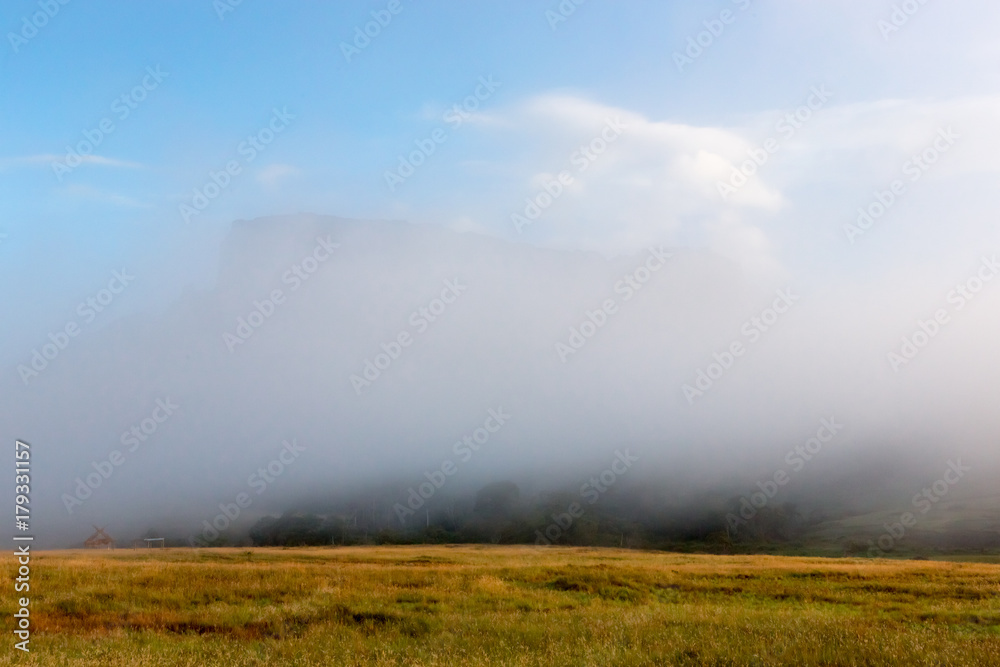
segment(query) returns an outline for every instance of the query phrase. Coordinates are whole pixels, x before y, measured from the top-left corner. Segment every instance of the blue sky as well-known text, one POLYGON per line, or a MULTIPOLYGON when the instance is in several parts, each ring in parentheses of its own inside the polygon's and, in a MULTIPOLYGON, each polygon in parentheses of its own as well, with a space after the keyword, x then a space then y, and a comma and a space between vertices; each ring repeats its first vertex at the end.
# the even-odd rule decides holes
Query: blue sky
POLYGON ((5 286, 5 349, 0 361, 10 361, 71 315, 76 303, 99 288, 122 266, 135 267, 143 277, 114 315, 159 308, 189 284, 210 284, 219 240, 233 219, 307 211, 349 217, 405 219, 529 243, 616 253, 637 251, 650 242, 707 247, 757 270, 809 280, 864 280, 919 267, 928 281, 928 260, 945 275, 961 274, 970 250, 995 239, 997 118, 1000 50, 994 34, 1000 9, 986 1, 927 2, 887 36, 879 27, 901 3, 877 1, 584 2, 553 28, 546 11, 559 11, 559 2, 458 3, 400 1, 400 12, 349 62, 340 47, 389 2, 279 3, 245 0, 221 16, 212 0, 133 4, 69 0, 26 42, 13 37, 44 3, 15 0, 1 10, 0 87, 5 132, 0 139, 0 278, 5 286), (860 248, 844 243, 843 223, 897 176, 903 162, 951 124, 963 138, 893 212, 906 217, 907 234, 869 234, 860 248), (821 84, 834 94, 731 201, 720 201, 715 186, 821 84), (575 182, 532 227, 518 233, 509 217, 566 169, 575 182), (107 118, 115 124, 88 162, 57 179, 50 164, 107 118), (390 191, 384 174, 438 127, 447 137, 405 183, 390 191), (242 170, 207 208, 185 223, 178 209, 232 159, 242 170), (609 118, 620 118, 628 127, 586 173, 577 173, 571 159, 577 148, 596 139, 609 118), (240 143, 267 126, 276 108, 295 117, 251 163, 239 152, 240 143), (443 120, 449 108, 474 94, 482 76, 500 83, 457 128, 443 120), (167 74, 123 120, 112 105, 146 78, 149 67, 167 74), (681 72, 674 57, 726 12, 730 21, 681 72))

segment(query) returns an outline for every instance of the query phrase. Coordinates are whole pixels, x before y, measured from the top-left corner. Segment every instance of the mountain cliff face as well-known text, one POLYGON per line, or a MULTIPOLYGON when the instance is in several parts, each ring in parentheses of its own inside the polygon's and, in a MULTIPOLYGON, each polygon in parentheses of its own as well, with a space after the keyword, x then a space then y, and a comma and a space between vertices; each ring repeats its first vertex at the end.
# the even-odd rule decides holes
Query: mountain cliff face
POLYGON ((308 452, 287 475, 297 480, 269 488, 269 500, 303 490, 411 472, 451 454, 453 442, 482 422, 488 410, 502 408, 513 416, 466 474, 535 469, 568 470, 617 446, 623 424, 648 437, 656 433, 666 406, 678 403, 681 366, 676 353, 712 323, 697 316, 702 304, 689 293, 692 279, 730 301, 737 278, 732 267, 711 258, 654 249, 660 260, 645 256, 607 260, 596 255, 545 250, 424 226, 301 215, 236 222, 223 247, 217 285, 210 291, 189 291, 161 317, 130 316, 91 334, 85 332, 25 384, 15 368, 4 375, 11 408, 7 425, 39 442, 50 473, 40 478, 55 525, 97 515, 123 501, 140 514, 187 514, 242 486, 250 473, 273 457, 284 439, 298 438, 308 452), (70 514, 60 500, 116 449, 126 461, 70 514), (167 398, 179 407, 131 452, 135 437, 122 437, 167 398), (648 262, 658 271, 641 271, 642 284, 630 274, 648 262), (644 425, 634 420, 653 405, 644 425), (135 415, 130 423, 120 423, 119 413, 135 415), (613 314, 602 308, 614 299, 613 314))

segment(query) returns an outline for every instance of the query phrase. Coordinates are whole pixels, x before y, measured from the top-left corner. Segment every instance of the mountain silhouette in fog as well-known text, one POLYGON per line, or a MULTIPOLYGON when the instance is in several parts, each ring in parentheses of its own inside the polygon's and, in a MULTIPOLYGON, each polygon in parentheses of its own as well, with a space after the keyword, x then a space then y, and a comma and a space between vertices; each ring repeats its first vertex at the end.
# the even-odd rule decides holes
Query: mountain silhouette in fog
MULTIPOLYGON (((28 386, 9 368, 6 388, 18 426, 39 442, 43 515, 55 531, 112 519, 122 524, 196 526, 247 487, 249 478, 294 438, 304 452, 260 494, 248 516, 352 489, 418 477, 453 455, 453 444, 482 424, 489 410, 504 409, 511 419, 453 478, 456 489, 511 477, 535 489, 570 484, 605 467, 618 448, 629 447, 643 457, 637 480, 683 479, 663 491, 663 497, 701 493, 755 474, 772 474, 791 445, 804 441, 837 406, 829 398, 843 380, 826 374, 830 387, 802 383, 811 368, 826 368, 842 350, 831 349, 802 322, 800 303, 770 313, 790 287, 747 274, 737 264, 706 252, 658 247, 611 259, 589 252, 553 250, 405 222, 352 220, 304 214, 235 222, 221 249, 217 282, 212 289, 190 289, 160 316, 129 316, 77 338, 28 386), (70 515, 64 498, 117 449, 125 460, 70 515), (157 401, 169 400, 179 407, 150 433, 157 401)), ((811 465, 802 475, 848 475, 861 450, 869 460, 890 458, 906 441, 870 449, 849 428, 822 464, 811 465)), ((932 452, 907 460, 900 470, 935 464, 932 452)), ((141 267, 129 267, 141 281, 141 267)))

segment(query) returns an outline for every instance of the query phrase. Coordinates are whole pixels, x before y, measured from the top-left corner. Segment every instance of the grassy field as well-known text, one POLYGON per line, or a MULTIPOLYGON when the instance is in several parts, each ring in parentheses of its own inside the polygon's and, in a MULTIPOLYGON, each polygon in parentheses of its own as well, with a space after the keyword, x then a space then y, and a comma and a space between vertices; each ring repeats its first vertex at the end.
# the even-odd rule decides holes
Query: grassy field
MULTIPOLYGON (((34 625, 30 657, 13 649, 13 634, 0 654, 1 664, 50 665, 690 665, 1000 665, 1000 565, 986 563, 686 555, 608 549, 457 546, 281 549, 43 552, 32 555, 31 612, 34 625)), ((4 586, 2 610, 8 629, 14 609, 13 585, 4 586)), ((9 556, 4 565, 10 575, 16 568, 9 556)))

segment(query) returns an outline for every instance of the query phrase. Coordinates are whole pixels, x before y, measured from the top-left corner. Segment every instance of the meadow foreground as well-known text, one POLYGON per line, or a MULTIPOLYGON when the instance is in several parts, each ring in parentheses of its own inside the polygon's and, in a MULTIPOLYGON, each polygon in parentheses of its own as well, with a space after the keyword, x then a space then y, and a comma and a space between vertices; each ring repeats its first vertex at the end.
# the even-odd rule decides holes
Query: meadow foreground
MULTIPOLYGON (((281 548, 277 549, 191 549, 41 552, 33 557, 31 654, 14 651, 11 638, 0 659, 1 664, 50 665, 825 665, 1000 665, 1000 565, 981 563, 692 555, 607 549, 468 546, 281 548)), ((4 587, 3 615, 10 620, 14 610, 13 587, 4 587)), ((5 566, 9 575, 15 566, 9 557, 5 566)))

